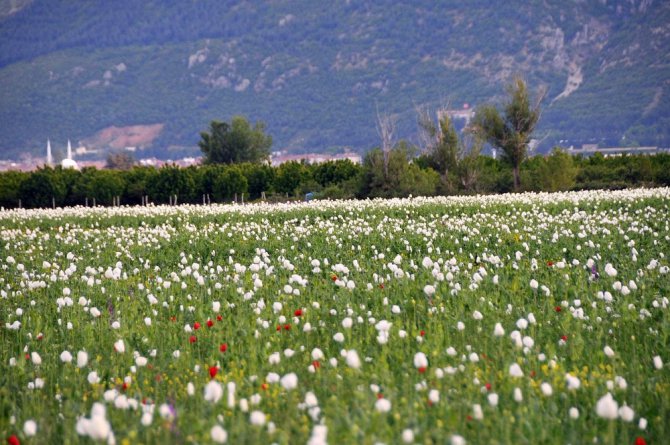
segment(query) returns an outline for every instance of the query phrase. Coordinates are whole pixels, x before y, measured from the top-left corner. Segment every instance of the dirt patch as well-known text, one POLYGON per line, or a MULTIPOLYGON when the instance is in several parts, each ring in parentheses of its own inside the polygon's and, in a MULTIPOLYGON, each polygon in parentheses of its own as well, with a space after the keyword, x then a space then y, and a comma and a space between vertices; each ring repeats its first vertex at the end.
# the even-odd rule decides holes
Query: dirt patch
POLYGON ((165 125, 162 123, 147 125, 138 125, 121 127, 111 126, 100 131, 94 136, 83 141, 85 145, 96 147, 110 147, 116 149, 121 149, 127 147, 134 147, 141 148, 149 146, 160 135, 165 125))

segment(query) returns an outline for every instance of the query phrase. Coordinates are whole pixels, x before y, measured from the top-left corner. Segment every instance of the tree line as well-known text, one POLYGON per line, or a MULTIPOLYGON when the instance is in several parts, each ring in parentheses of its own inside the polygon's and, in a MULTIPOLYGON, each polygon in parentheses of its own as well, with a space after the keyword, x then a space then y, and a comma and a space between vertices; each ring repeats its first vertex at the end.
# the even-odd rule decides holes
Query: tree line
MULTIPOLYGON (((504 160, 478 155, 450 171, 436 170, 440 163, 426 155, 414 157, 412 145, 401 140, 388 152, 388 171, 384 174, 382 149, 375 149, 368 153, 362 165, 343 160, 314 164, 292 161, 276 166, 252 163, 203 165, 184 168, 168 165, 160 168, 136 166, 127 170, 84 168, 80 171, 68 169, 44 167, 32 172, 9 171, 0 173, 0 208, 47 208, 52 206, 97 205, 110 206, 116 203, 123 205, 186 203, 196 204, 253 201, 264 199, 268 201, 302 200, 310 192, 314 198, 357 198, 421 196, 510 192, 514 190, 514 176, 504 160)), ((591 189, 616 189, 645 186, 670 186, 670 154, 605 157, 599 154, 589 157, 574 157, 560 150, 554 150, 550 155, 529 157, 520 164, 519 173, 522 191, 553 191, 591 189)))

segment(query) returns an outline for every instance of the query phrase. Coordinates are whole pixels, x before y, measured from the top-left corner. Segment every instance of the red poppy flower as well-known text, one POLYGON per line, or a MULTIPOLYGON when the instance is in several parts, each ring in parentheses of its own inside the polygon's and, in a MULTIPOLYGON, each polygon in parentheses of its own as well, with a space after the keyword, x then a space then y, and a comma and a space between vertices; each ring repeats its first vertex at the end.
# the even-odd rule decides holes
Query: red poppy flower
POLYGON ((212 380, 213 379, 214 379, 217 374, 218 370, 219 369, 215 366, 213 366, 209 368, 209 374, 212 380))
POLYGON ((291 325, 289 324, 285 324, 283 328, 287 331, 291 329, 291 325))
POLYGON ((378 392, 376 396, 377 398, 378 399, 383 399, 383 393, 379 392, 379 394, 378 392))
POLYGON ((7 438, 7 443, 10 445, 20 445, 20 442, 17 436, 15 435, 11 435, 11 436, 7 438))
POLYGON ((38 333, 37 340, 43 340, 43 334, 40 333, 39 335, 38 333))
POLYGON ((197 340, 196 336, 192 335, 191 337, 190 335, 189 342, 191 343, 195 343, 197 340))
POLYGON ((277 325, 276 327, 276 331, 279 332, 280 332, 282 328, 281 325, 277 325))
POLYGON ((214 322, 210 319, 208 319, 206 325, 207 323, 207 325, 210 329, 214 324, 214 322))
POLYGON ((270 387, 269 386, 267 383, 263 383, 261 386, 261 389, 266 390, 270 387))
POLYGON ((124 382, 121 387, 122 391, 126 391, 127 390, 129 386, 127 382, 124 382))
POLYGON ((547 261, 547 266, 551 267, 553 266, 553 262, 551 261, 547 261))
POLYGON ((425 373, 427 369, 426 367, 419 367, 418 370, 419 373, 425 373))
POLYGON ((176 316, 171 316, 170 319, 173 323, 174 322, 176 321, 176 316))
POLYGON ((530 375, 533 379, 536 375, 536 371, 533 370, 530 372, 530 375))
POLYGON ((297 309, 294 313, 295 316, 298 317, 302 316, 303 314, 303 313, 302 309, 297 309))
POLYGON ((565 342, 567 342, 568 338, 568 336, 567 335, 563 335, 562 337, 561 335, 561 340, 565 342))
POLYGON ((312 362, 312 366, 315 366, 313 367, 319 369, 321 365, 319 361, 315 360, 312 362))
POLYGON ((339 278, 335 275, 333 275, 332 274, 331 279, 333 282, 337 280, 339 278))
POLYGON ((556 306, 555 308, 555 312, 560 313, 562 310, 563 309, 559 306, 556 306))
POLYGON ((485 385, 486 390, 489 391, 491 390, 492 386, 491 384, 487 382, 485 385))
POLYGON ((637 437, 635 440, 635 445, 647 445, 647 443, 645 439, 641 437, 637 437))
POLYGON ((201 326, 199 322, 195 322, 193 328, 195 329, 193 330, 198 330, 201 326))
POLYGON ((25 359, 28 360, 30 360, 31 356, 30 358, 30 354, 26 353, 25 355, 25 359))
POLYGON ((219 348, 220 352, 226 352, 228 348, 228 345, 226 343, 222 343, 219 348))
POLYGON ((426 333, 425 334, 425 330, 421 330, 420 332, 420 336, 423 337, 424 337, 426 333))
POLYGON ((379 283, 379 288, 383 290, 384 289, 384 285, 382 282, 380 285, 379 283))
POLYGON ((222 321, 222 317, 219 313, 219 316, 218 314, 216 318, 217 320, 218 321, 222 321))

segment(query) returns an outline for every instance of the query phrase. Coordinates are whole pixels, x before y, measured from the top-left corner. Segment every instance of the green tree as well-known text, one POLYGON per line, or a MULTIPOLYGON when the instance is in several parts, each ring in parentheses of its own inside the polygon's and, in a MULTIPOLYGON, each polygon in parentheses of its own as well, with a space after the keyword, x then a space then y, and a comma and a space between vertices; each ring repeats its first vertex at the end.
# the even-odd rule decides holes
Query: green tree
POLYGON ((250 199, 257 199, 261 198, 263 192, 267 193, 272 191, 273 183, 275 179, 276 169, 269 165, 261 164, 243 164, 243 172, 247 180, 249 196, 250 199))
POLYGON ((125 182, 118 171, 110 170, 95 170, 90 184, 92 195, 96 200, 96 204, 107 205, 111 205, 114 197, 122 195, 125 188, 125 182))
POLYGON ((309 171, 305 165, 296 161, 290 161, 281 164, 277 168, 274 183, 274 190, 279 193, 286 193, 295 197, 302 183, 310 179, 309 171))
POLYGON ((323 187, 327 187, 332 185, 339 184, 354 177, 360 173, 360 166, 347 159, 343 160, 329 161, 317 164, 312 167, 312 175, 315 181, 323 187))
POLYGON ((482 143, 481 138, 477 137, 468 128, 460 137, 449 115, 445 113, 435 122, 427 108, 417 108, 418 115, 419 135, 425 152, 420 158, 420 163, 437 171, 440 176, 440 193, 450 194, 456 192, 460 187, 469 192, 475 191, 480 177, 479 170, 480 164, 479 159, 482 143))
POLYGON ((559 148, 554 148, 549 156, 544 159, 545 162, 542 177, 542 191, 566 191, 572 189, 575 185, 578 170, 575 164, 572 156, 559 148))
POLYGON ((164 204, 170 202, 170 196, 177 195, 178 202, 182 203, 193 201, 195 192, 195 180, 193 172, 188 169, 182 169, 175 165, 168 165, 159 169, 156 174, 149 177, 147 183, 147 193, 153 201, 164 204))
POLYGON ((231 123, 215 121, 210 122, 210 132, 200 132, 201 139, 198 144, 204 156, 204 164, 229 164, 246 162, 259 163, 269 159, 272 137, 265 134, 265 123, 257 122, 253 127, 246 118, 239 116, 234 116, 231 123))
POLYGON ((148 184, 152 181, 152 177, 158 174, 157 170, 153 167, 136 166, 131 169, 121 172, 126 185, 124 194, 122 200, 124 204, 141 204, 144 196, 148 194, 148 184))
POLYGON ((495 106, 487 104, 482 106, 477 110, 473 123, 473 128, 476 133, 494 147, 501 150, 503 158, 511 165, 514 181, 514 188, 517 192, 520 187, 520 165, 527 155, 527 147, 540 116, 540 103, 544 95, 542 89, 537 95, 535 102, 531 103, 526 84, 521 78, 517 77, 507 88, 509 99, 504 105, 502 114, 495 106))
POLYGON ((385 154, 378 148, 369 151, 364 159, 362 183, 360 194, 364 197, 405 197, 409 195, 418 196, 427 196, 435 194, 439 178, 437 172, 431 169, 422 169, 416 163, 410 162, 414 148, 402 140, 387 154, 387 162, 385 162, 385 154))
POLYGON ((56 169, 46 167, 37 170, 31 173, 28 178, 21 183, 19 191, 19 195, 26 207, 51 207, 54 198, 56 205, 61 205, 66 194, 66 185, 56 169))
POLYGON ((0 207, 9 208, 13 208, 18 207, 18 201, 20 197, 19 193, 22 182, 28 178, 30 174, 19 171, 8 171, 0 173, 0 207))
POLYGON ((246 193, 248 188, 248 183, 246 178, 239 167, 235 166, 229 166, 219 173, 215 179, 214 184, 214 195, 217 200, 228 200, 233 199, 236 195, 239 200, 241 199, 243 193, 246 193))

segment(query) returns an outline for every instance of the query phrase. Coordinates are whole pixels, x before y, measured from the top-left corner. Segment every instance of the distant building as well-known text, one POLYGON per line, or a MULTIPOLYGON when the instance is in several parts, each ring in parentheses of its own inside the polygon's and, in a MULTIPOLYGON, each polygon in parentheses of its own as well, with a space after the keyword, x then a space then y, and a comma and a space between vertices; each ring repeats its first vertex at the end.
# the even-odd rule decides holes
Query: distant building
POLYGON ((567 150, 568 154, 590 156, 599 153, 603 154, 605 156, 618 156, 626 154, 654 154, 666 151, 656 146, 628 147, 599 147, 598 144, 584 144, 580 147, 571 147, 567 150))
POLYGON ((443 109, 437 111, 438 122, 442 122, 444 115, 448 116, 451 120, 460 119, 465 120, 465 125, 467 126, 475 115, 475 111, 469 107, 469 104, 465 103, 462 109, 443 109))
POLYGON ((76 161, 74 161, 72 154, 72 149, 71 145, 70 140, 68 140, 67 153, 67 157, 61 161, 61 165, 63 169, 74 169, 78 171, 79 167, 76 161))
POLYGON ((271 159, 271 165, 277 166, 283 163, 293 161, 300 162, 304 161, 309 164, 316 164, 331 161, 345 160, 346 159, 356 164, 362 164, 362 157, 356 153, 348 152, 340 154, 332 155, 316 153, 294 154, 289 154, 285 152, 273 152, 271 159))

